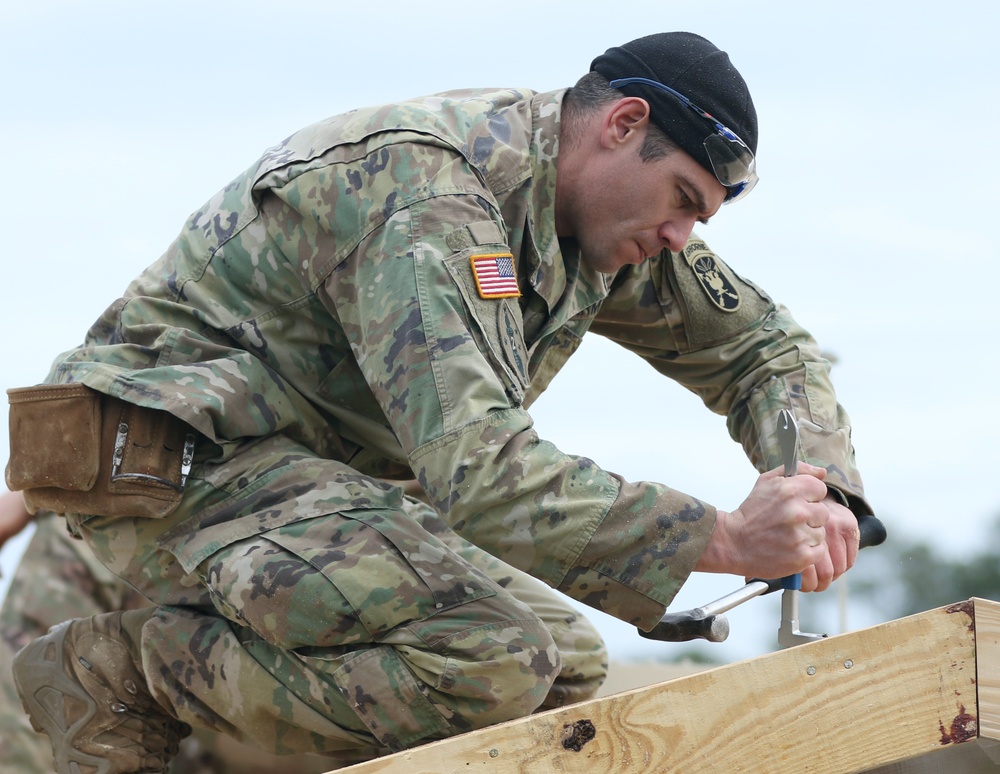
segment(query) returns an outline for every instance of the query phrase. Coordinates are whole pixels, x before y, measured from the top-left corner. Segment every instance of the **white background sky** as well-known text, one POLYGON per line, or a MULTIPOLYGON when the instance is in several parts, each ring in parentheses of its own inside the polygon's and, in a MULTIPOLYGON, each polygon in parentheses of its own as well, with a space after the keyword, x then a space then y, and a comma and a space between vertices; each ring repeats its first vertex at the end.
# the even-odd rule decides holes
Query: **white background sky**
MULTIPOLYGON (((924 538, 954 556, 979 548, 986 525, 999 513, 996 343, 1000 250, 996 221, 1000 175, 1000 93, 996 46, 1000 7, 994 0, 747 2, 454 2, 191 2, 8 0, 0 8, 0 135, 4 180, 0 188, 2 278, 0 387, 25 386, 42 380, 54 355, 77 344, 92 321, 172 241, 188 214, 255 160, 261 151, 307 123, 350 108, 459 87, 510 86, 547 90, 570 85, 604 49, 652 32, 687 29, 704 35, 728 52, 751 86, 760 118, 759 185, 749 198, 723 211, 700 235, 732 266, 783 302, 839 361, 834 372, 840 397, 853 418, 855 446, 870 498, 893 534, 924 538)), ((756 475, 718 417, 642 363, 593 336, 532 410, 540 433, 566 452, 585 455, 628 478, 660 480, 730 510, 739 504, 756 475)), ((731 639, 706 651, 725 661, 773 650, 779 609, 776 596, 750 602, 731 614, 731 639)), ((639 640, 630 628, 594 613, 617 658, 669 658, 679 647, 639 640)), ((742 584, 739 578, 694 575, 673 608, 696 607, 742 584)), ((838 631, 839 621, 810 620, 808 595, 801 602, 803 628, 838 631)), ((19 540, 0 554, 6 579, 24 541, 19 540)), ((869 624, 853 603, 849 627, 869 624)), ((3 410, 0 458, 7 457, 6 414, 3 410)))

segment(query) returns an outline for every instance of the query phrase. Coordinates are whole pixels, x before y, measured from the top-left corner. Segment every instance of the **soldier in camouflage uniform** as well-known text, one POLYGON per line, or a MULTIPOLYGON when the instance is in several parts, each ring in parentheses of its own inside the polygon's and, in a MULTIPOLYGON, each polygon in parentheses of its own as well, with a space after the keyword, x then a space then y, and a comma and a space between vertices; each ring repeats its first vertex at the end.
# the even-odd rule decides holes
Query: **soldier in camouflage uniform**
MULTIPOLYGON (((39 513, 35 519, 35 530, 21 557, 0 611, 0 729, 0 761, 4 761, 4 770, 25 774, 45 774, 53 770, 52 752, 47 737, 33 731, 14 688, 11 671, 13 656, 24 645, 43 634, 52 626, 71 618, 149 606, 149 601, 123 583, 98 562, 83 541, 70 538, 62 517, 49 513, 39 513)), ((170 774, 272 774, 281 764, 297 774, 319 774, 329 769, 328 761, 317 756, 295 756, 295 760, 281 759, 238 743, 231 738, 194 728, 194 734, 181 742, 179 754, 171 763, 170 774)), ((0 547, 29 522, 19 494, 5 492, 0 495, 0 547)))
POLYGON ((852 565, 858 546, 857 514, 868 513, 848 428, 814 339, 763 292, 727 267, 691 230, 755 183, 756 116, 745 84, 725 54, 695 34, 672 33, 641 38, 596 58, 591 73, 570 91, 461 91, 347 113, 304 129, 273 148, 191 217, 174 243, 93 326, 82 346, 59 357, 43 390, 12 395, 11 426, 61 436, 67 464, 30 458, 30 444, 13 443, 8 476, 36 506, 54 504, 112 572, 126 579, 157 607, 69 622, 20 651, 14 673, 34 723, 51 736, 60 772, 76 761, 105 771, 160 770, 190 725, 220 730, 277 752, 318 751, 337 763, 363 759, 589 697, 603 680, 605 656, 598 633, 535 580, 644 629, 653 627, 692 570, 776 577, 802 571, 805 590, 822 589, 852 565), (527 409, 589 331, 610 337, 695 393, 721 415, 762 474, 744 503, 730 513, 660 483, 627 481, 538 438, 527 409), (806 456, 797 476, 782 478, 773 433, 780 407, 796 413, 806 456), (422 500, 390 482, 416 478, 422 500))

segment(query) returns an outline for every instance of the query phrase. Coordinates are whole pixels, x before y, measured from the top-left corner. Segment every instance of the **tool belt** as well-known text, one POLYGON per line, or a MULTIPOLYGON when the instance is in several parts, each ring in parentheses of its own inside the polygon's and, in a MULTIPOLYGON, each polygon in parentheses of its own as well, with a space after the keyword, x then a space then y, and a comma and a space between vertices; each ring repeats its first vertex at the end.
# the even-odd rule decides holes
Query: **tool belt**
POLYGON ((62 513, 159 518, 170 514, 180 502, 193 459, 197 433, 170 413, 131 404, 76 383, 44 385, 7 390, 9 403, 10 455, 6 470, 6 483, 9 489, 22 492, 28 510, 33 513, 39 509, 62 513))

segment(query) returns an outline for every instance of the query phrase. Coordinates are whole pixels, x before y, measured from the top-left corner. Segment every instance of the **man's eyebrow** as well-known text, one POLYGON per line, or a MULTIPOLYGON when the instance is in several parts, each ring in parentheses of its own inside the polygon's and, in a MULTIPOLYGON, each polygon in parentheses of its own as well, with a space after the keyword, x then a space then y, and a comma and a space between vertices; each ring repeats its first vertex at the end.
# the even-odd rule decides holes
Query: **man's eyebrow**
MULTIPOLYGON (((708 205, 703 191, 689 178, 682 174, 678 174, 679 179, 686 187, 695 207, 699 213, 706 213, 708 210, 708 205)), ((700 217, 698 222, 708 225, 709 217, 700 217)))

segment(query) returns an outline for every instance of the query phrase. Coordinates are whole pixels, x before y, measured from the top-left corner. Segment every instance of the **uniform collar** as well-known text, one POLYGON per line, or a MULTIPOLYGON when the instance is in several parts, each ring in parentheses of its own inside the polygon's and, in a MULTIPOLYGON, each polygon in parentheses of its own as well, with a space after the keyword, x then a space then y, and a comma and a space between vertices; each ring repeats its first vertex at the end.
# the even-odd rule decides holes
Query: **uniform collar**
POLYGON ((566 250, 560 245, 555 226, 555 198, 562 105, 566 90, 535 94, 532 100, 532 136, 530 144, 530 162, 532 166, 531 205, 527 213, 527 236, 524 266, 527 270, 527 278, 533 290, 546 301, 551 319, 547 329, 555 329, 584 309, 605 298, 609 291, 612 276, 597 271, 581 263, 578 250, 572 242, 566 250))

